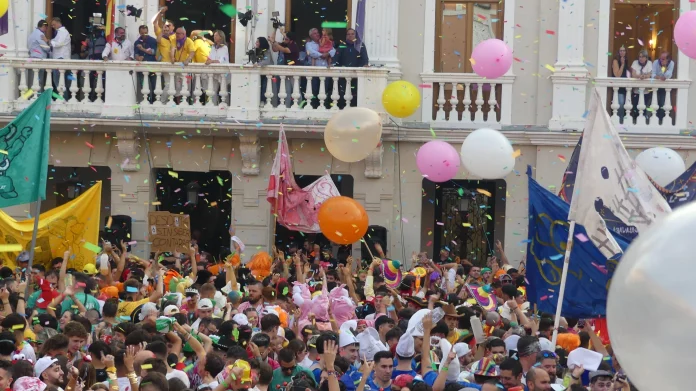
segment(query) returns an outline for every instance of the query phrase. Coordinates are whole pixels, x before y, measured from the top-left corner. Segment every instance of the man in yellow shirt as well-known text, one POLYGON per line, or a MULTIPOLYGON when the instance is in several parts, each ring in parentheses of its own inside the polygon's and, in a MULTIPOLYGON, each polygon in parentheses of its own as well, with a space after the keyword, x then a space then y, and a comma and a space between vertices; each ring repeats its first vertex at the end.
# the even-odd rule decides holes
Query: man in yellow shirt
POLYGON ((206 35, 213 35, 212 31, 195 30, 191 33, 190 38, 194 41, 195 53, 193 59, 193 63, 206 63, 210 53, 211 48, 214 43, 208 39, 203 36, 206 35))
MULTIPOLYGON (((172 64, 177 63, 181 63, 185 66, 191 62, 196 51, 195 46, 192 40, 186 36, 186 30, 182 27, 176 28, 175 42, 170 51, 171 60, 172 64)), ((177 73, 175 78, 176 98, 180 100, 183 90, 188 92, 187 96, 191 96, 188 80, 191 76, 190 74, 182 73, 177 73)))
MULTIPOLYGON (((152 22, 156 35, 157 47, 158 61, 169 63, 171 62, 171 50, 175 45, 174 23, 169 20, 166 20, 164 14, 167 10, 166 6, 160 9, 157 14, 153 17, 152 22)), ((161 98, 164 103, 166 103, 168 99, 169 74, 163 73, 162 76, 162 93, 161 98)))
POLYGON ((158 275, 156 288, 149 296, 145 295, 141 292, 143 287, 140 282, 134 279, 129 279, 124 282, 125 300, 118 304, 117 317, 121 317, 130 316, 139 307, 148 302, 157 303, 163 295, 163 282, 164 270, 160 269, 158 275))

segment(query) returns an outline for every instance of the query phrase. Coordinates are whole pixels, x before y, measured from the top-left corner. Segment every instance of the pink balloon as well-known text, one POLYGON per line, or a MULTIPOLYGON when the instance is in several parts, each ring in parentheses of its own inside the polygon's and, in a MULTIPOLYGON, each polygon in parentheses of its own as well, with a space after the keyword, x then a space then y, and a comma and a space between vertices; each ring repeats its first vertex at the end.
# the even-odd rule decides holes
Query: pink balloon
POLYGON ((433 140, 425 144, 417 151, 416 162, 420 172, 428 179, 433 182, 445 182, 455 177, 460 167, 460 157, 456 149, 446 142, 437 140, 433 140))
POLYGON ((505 75, 512 65, 513 58, 512 53, 506 44, 502 40, 494 39, 489 39, 478 44, 474 49, 472 53, 472 64, 474 72, 480 76, 490 79, 494 79, 505 75))
POLYGON ((686 12, 680 16, 675 25, 674 30, 674 39, 680 51, 692 59, 696 59, 696 10, 692 11, 686 12))

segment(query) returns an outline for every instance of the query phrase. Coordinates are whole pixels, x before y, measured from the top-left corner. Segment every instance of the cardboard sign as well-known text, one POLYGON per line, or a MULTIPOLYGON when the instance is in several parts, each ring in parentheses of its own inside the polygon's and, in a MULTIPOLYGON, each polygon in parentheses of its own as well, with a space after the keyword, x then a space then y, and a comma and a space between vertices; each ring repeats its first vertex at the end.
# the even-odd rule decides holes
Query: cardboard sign
POLYGON ((167 212, 150 212, 148 215, 148 224, 150 231, 151 252, 163 251, 174 252, 188 252, 190 248, 191 238, 190 219, 188 215, 174 214, 167 212))

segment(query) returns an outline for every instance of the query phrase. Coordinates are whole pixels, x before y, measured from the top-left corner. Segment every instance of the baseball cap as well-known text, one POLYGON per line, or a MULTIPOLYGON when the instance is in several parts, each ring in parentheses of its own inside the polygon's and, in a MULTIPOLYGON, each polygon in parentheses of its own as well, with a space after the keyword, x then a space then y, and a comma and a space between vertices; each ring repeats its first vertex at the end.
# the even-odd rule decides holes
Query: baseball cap
POLYGON ((44 371, 45 371, 55 363, 59 362, 56 358, 54 358, 46 356, 38 360, 37 361, 34 367, 35 375, 39 378, 44 371))
POLYGON ((98 272, 95 265, 90 263, 86 264, 85 264, 83 269, 83 273, 90 275, 96 275, 98 272))
POLYGON ((29 262, 30 258, 30 256, 29 252, 25 251, 22 251, 17 257, 16 261, 19 262, 24 263, 29 262))
POLYGON ((102 293, 108 297, 106 298, 118 298, 119 296, 119 292, 117 287, 113 286, 110 286, 103 288, 102 293))
POLYGON ((179 313, 179 310, 177 306, 175 305, 169 305, 164 308, 163 313, 164 316, 171 316, 174 314, 179 313))
POLYGON ((198 310, 205 309, 213 309, 213 305, 211 300, 206 298, 201 300, 197 303, 197 308, 198 310))
POLYGON ((614 376, 613 375, 610 371, 604 370, 598 370, 596 371, 591 371, 589 377, 590 381, 597 377, 608 377, 612 378, 614 376))

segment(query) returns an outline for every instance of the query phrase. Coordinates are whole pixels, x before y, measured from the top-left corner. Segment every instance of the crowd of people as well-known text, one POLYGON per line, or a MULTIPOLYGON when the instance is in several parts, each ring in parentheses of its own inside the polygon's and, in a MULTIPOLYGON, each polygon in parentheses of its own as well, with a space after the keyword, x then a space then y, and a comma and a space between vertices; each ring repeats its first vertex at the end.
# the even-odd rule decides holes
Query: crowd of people
POLYGON ((133 391, 215 391, 238 390, 271 391, 342 391, 585 390, 633 390, 614 354, 591 327, 591 320, 561 319, 556 346, 551 341, 555 325, 551 315, 536 312, 526 300, 524 268, 511 265, 498 241, 496 254, 483 267, 451 255, 446 247, 432 259, 425 253, 413 254, 410 265, 390 259, 377 241, 371 244, 375 258, 358 261, 345 252, 334 254, 330 248, 306 242, 247 256, 243 241, 232 232, 230 253, 216 261, 194 243, 186 253, 157 253, 143 260, 128 252, 128 245, 103 242, 102 253, 80 270, 73 270, 70 250, 47 265, 31 264, 28 252, 19 254, 16 268, 0 267, 0 388, 16 391, 133 391), (575 349, 592 349, 606 358, 594 371, 586 371, 581 365, 568 367, 568 355, 575 349))
MULTIPOLYGON (((195 30, 188 33, 183 26, 175 26, 174 22, 166 18, 167 7, 162 7, 151 20, 154 31, 153 37, 147 24, 139 26, 137 41, 131 42, 127 37, 125 28, 116 26, 112 42, 107 41, 103 26, 94 26, 91 36, 76 48, 73 44, 70 34, 59 17, 51 18, 51 26, 55 36, 52 40, 47 37, 48 22, 41 19, 28 39, 29 57, 40 59, 88 59, 92 60, 179 63, 185 66, 191 63, 206 64, 230 64, 230 53, 225 32, 221 30, 195 30)), ((346 42, 336 42, 331 28, 311 29, 302 50, 295 34, 281 28, 267 38, 259 36, 253 49, 248 54, 248 62, 257 66, 274 65, 273 53, 277 53, 277 65, 296 65, 330 67, 363 67, 368 65, 369 60, 366 48, 354 29, 348 29, 346 42), (276 41, 277 36, 282 36, 281 42, 276 41)), ((179 104, 185 96, 192 104, 196 89, 201 90, 201 103, 205 104, 210 100, 217 105, 221 96, 230 92, 230 87, 221 91, 222 74, 214 74, 212 86, 208 86, 208 77, 202 77, 200 85, 196 85, 197 80, 187 73, 175 73, 173 80, 174 101, 179 104)), ((156 76, 155 72, 138 72, 137 89, 139 100, 146 99, 151 103, 155 102, 156 76), (141 91, 149 91, 146 96, 141 96, 141 91), (144 88, 143 84, 146 77, 148 81, 144 88)), ((70 85, 75 80, 82 88, 83 71, 75 77, 67 70, 64 74, 64 90, 63 95, 66 100, 71 98, 70 85)), ((165 103, 170 100, 170 78, 162 75, 160 100, 165 103)), ((284 88, 286 92, 284 102, 287 107, 293 106, 293 80, 287 77, 284 88)), ((313 78, 310 86, 314 98, 311 104, 317 108, 320 83, 319 78, 313 78)), ((273 90, 273 105, 277 107, 280 103, 280 81, 274 76, 273 90)), ((262 76, 260 103, 267 103, 267 76, 262 76)), ((327 78, 325 88, 328 107, 331 103, 333 79, 327 78)), ((346 80, 342 78, 339 83, 341 102, 336 103, 345 106, 346 80)), ((357 106, 357 78, 351 84, 352 99, 348 104, 357 106)), ((90 91, 97 87, 98 72, 89 72, 90 91)), ((59 70, 53 70, 52 77, 54 88, 58 91, 60 76, 59 70)), ((299 100, 305 100, 307 80, 302 78, 299 100)), ((40 72, 38 82, 41 87, 45 84, 45 74, 40 72)), ((90 92, 89 100, 96 100, 96 93, 90 92)), ((106 75, 102 75, 102 90, 106 87, 104 82, 106 75)), ((29 84, 33 83, 32 72, 29 76, 29 84)))

